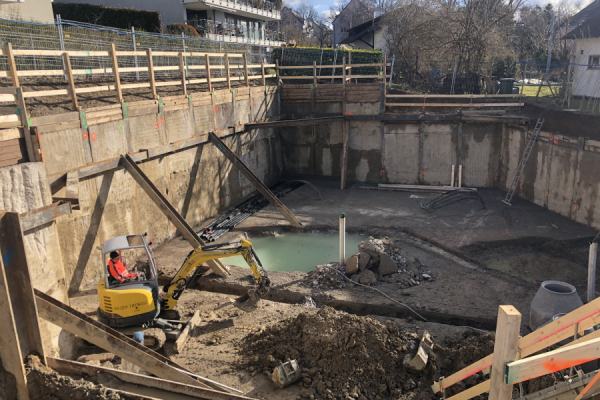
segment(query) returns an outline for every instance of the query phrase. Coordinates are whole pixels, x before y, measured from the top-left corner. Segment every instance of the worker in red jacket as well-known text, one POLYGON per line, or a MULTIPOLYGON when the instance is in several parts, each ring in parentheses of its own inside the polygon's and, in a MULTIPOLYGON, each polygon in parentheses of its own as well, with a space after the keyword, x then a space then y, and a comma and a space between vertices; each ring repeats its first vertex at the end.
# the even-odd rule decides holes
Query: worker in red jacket
POLYGON ((110 252, 110 259, 108 263, 108 268, 110 276, 118 283, 123 283, 128 282, 134 280, 143 280, 146 278, 142 272, 129 272, 120 260, 119 261, 120 256, 117 251, 110 252))

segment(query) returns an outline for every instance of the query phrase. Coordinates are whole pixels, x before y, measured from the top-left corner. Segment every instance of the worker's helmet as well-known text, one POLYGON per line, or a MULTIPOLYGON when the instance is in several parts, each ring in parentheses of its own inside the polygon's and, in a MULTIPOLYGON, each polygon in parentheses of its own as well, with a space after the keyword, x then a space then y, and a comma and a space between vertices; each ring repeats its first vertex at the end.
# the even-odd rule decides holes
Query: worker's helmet
POLYGON ((119 253, 115 251, 112 251, 110 254, 110 258, 111 260, 115 258, 119 257, 119 253))

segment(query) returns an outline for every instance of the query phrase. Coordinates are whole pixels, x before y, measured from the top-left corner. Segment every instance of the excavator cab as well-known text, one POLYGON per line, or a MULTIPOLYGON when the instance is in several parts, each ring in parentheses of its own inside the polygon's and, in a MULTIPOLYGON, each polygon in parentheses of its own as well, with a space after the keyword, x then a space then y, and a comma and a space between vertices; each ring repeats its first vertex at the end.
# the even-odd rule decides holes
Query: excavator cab
POLYGON ((97 311, 99 321, 113 328, 119 328, 137 325, 143 325, 151 323, 158 315, 160 310, 159 288, 155 262, 152 251, 145 239, 145 235, 127 235, 113 238, 103 242, 101 246, 102 262, 104 266, 104 278, 98 282, 97 287, 99 302, 99 307, 97 311), (111 275, 109 268, 110 252, 119 252, 119 259, 130 272, 140 272, 138 280, 133 279, 120 283, 111 275))

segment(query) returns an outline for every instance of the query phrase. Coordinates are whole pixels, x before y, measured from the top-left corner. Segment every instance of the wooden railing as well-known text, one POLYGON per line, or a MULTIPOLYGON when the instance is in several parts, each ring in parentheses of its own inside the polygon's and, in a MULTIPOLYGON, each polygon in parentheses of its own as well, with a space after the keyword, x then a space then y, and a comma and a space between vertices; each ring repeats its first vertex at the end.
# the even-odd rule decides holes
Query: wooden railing
MULTIPOLYGON (((481 371, 488 371, 492 367, 489 379, 446 399, 447 400, 467 400, 487 392, 490 400, 511 400, 512 385, 573 367, 600 358, 600 330, 583 336, 584 332, 600 323, 600 298, 593 301, 519 339, 521 314, 511 306, 500 306, 495 341, 494 353, 433 384, 432 388, 435 393, 444 391, 453 385, 468 378, 481 371), (528 357, 546 348, 569 338, 576 339, 552 351, 528 357)), ((596 374, 574 399, 578 400, 589 396, 597 391, 600 374, 596 374)))
MULTIPOLYGON (((8 57, 9 71, 0 71, 0 77, 11 78, 13 86, 20 87, 19 77, 34 77, 67 76, 69 89, 27 91, 23 93, 24 98, 36 98, 48 96, 70 95, 75 109, 79 109, 77 94, 116 90, 119 102, 123 102, 123 90, 142 88, 150 88, 154 99, 158 99, 156 88, 166 86, 182 86, 182 94, 187 95, 187 85, 208 83, 208 91, 212 93, 212 84, 218 82, 226 82, 230 89, 232 81, 244 81, 245 86, 249 86, 249 81, 255 79, 261 79, 264 87, 266 78, 274 78, 276 74, 265 74, 265 68, 274 68, 275 64, 248 64, 246 53, 212 53, 153 51, 149 49, 145 51, 117 51, 113 42, 110 51, 71 51, 49 50, 13 50, 10 42, 2 54, 8 57), (15 61, 15 56, 42 56, 61 58, 65 69, 47 70, 18 70, 15 61), (72 69, 71 64, 71 57, 111 57, 113 67, 89 69, 72 69), (76 87, 75 76, 92 74, 112 74, 115 80, 114 84, 83 87, 76 87), (129 83, 122 83, 120 73, 149 72, 149 82, 129 83), (118 67, 118 57, 139 57, 146 58, 148 66, 126 67, 118 67), (159 71, 170 71, 179 75, 181 79, 165 81, 157 81, 154 74, 159 71), (170 57, 178 59, 178 65, 154 66, 153 57, 170 57), (191 78, 187 76, 189 71, 206 71, 206 77, 200 78, 191 78), (211 70, 219 69, 224 71, 224 77, 217 77, 211 76, 211 70), (211 65, 211 58, 218 58, 223 61, 224 65, 211 65), (194 59, 203 61, 205 65, 194 65, 194 59), (260 69, 260 74, 251 75, 250 71, 260 69), (242 72, 240 76, 233 76, 232 71, 242 72)), ((12 101, 10 95, 2 94, 0 98, 0 102, 12 101)))
POLYGON ((373 79, 380 80, 385 83, 389 76, 387 73, 387 67, 391 67, 392 64, 387 62, 385 53, 383 53, 383 59, 382 63, 355 64, 351 64, 351 52, 349 55, 350 59, 348 64, 346 64, 346 59, 344 56, 341 65, 318 65, 314 60, 313 65, 303 66, 279 66, 279 60, 276 60, 276 69, 278 80, 281 79, 283 83, 286 80, 312 80, 315 85, 321 80, 331 81, 333 79, 341 79, 343 84, 350 82, 354 79, 356 81, 366 79, 373 79), (362 67, 372 67, 381 68, 382 74, 360 75, 352 75, 352 68, 360 68, 362 67), (281 71, 290 70, 301 70, 304 69, 312 69, 312 75, 282 75, 281 71), (329 70, 342 69, 342 75, 318 76, 317 69, 325 69, 329 70))
POLYGON ((523 101, 524 95, 520 94, 501 94, 497 95, 479 94, 456 95, 436 94, 417 94, 413 95, 395 94, 386 94, 386 107, 418 107, 424 109, 427 107, 444 107, 467 108, 496 107, 519 107, 524 105, 523 101), (487 100, 509 99, 517 99, 512 102, 490 102, 487 100), (414 100, 410 102, 397 102, 404 100, 414 100), (447 100, 458 100, 458 102, 445 101, 447 100), (433 100, 436 102, 428 102, 428 100, 433 100))

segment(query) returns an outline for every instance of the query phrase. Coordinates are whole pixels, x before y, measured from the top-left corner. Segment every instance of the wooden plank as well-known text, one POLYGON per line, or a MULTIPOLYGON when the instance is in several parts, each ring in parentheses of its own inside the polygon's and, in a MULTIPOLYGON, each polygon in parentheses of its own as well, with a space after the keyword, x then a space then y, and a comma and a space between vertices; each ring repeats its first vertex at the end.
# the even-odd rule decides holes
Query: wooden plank
POLYGON ((177 339, 174 345, 174 350, 178 355, 182 351, 188 339, 191 332, 193 332, 196 327, 200 324, 201 320, 200 313, 199 315, 199 310, 196 310, 194 314, 188 323, 183 331, 177 339))
POLYGON ((53 124, 75 120, 79 120, 79 112, 69 112, 65 113, 58 114, 31 118, 31 126, 40 126, 49 124, 53 124))
POLYGON ((122 84, 122 89, 145 88, 147 87, 152 88, 152 83, 150 82, 146 82, 148 83, 136 83, 126 84, 122 84))
POLYGON ((133 117, 151 114, 157 114, 158 112, 158 107, 156 104, 155 106, 146 108, 142 108, 130 110, 128 110, 128 115, 130 118, 133 117))
POLYGON ((588 362, 600 358, 600 338, 596 338, 564 348, 559 349, 513 362, 509 362, 506 366, 506 383, 511 384, 522 382, 528 380, 544 375, 555 372, 588 362))
POLYGON ((69 86, 69 90, 75 110, 79 110, 79 106, 78 106, 76 90, 73 76, 71 70, 71 64, 69 56, 67 52, 63 53, 63 61, 64 61, 67 74, 68 82, 69 86))
POLYGON ((0 94, 8 94, 15 95, 16 93, 16 88, 14 87, 8 86, 10 87, 0 87, 0 94))
POLYGON ((580 400, 584 398, 588 397, 594 394, 600 383, 600 372, 597 372, 590 382, 586 385, 582 391, 576 396, 574 400, 580 400))
POLYGON ((264 61, 261 61, 261 70, 262 86, 266 86, 265 68, 265 66, 264 61))
MULTIPOLYGON (((136 164, 134 160, 129 155, 121 156, 121 163, 138 184, 169 220, 181 233, 185 240, 194 248, 205 244, 187 222, 175 209, 170 203, 136 164)), ((218 260, 212 260, 207 262, 213 271, 220 276, 228 276, 229 274, 222 263, 218 260)))
POLYGON ((598 246, 598 242, 594 241, 590 244, 588 258, 588 272, 587 295, 587 301, 590 302, 594 300, 595 296, 596 274, 596 266, 598 246))
POLYGON ((155 375, 160 378, 172 380, 178 382, 207 388, 207 386, 197 381, 186 374, 173 368, 176 364, 115 330, 94 320, 39 291, 35 290, 35 298, 39 311, 40 317, 99 347, 133 363, 146 371, 155 375))
POLYGON ((6 155, 5 157, 11 154, 12 153, 16 153, 16 155, 21 156, 21 150, 20 146, 19 139, 10 139, 12 140, 1 142, 0 143, 0 155, 6 155))
POLYGON ((3 261, 4 257, 0 257, 0 326, 2 326, 2 333, 0 336, 0 357, 2 361, 3 368, 8 372, 13 375, 16 384, 18 400, 29 400, 29 395, 26 374, 24 366, 24 358, 21 350, 11 299, 9 286, 12 287, 13 283, 8 280, 5 273, 5 267, 3 261))
POLYGON ((273 206, 277 208, 280 213, 286 218, 291 225, 298 228, 302 227, 301 223, 287 207, 271 192, 269 188, 260 181, 252 172, 214 133, 210 133, 209 137, 212 143, 216 146, 218 150, 222 152, 231 163, 238 168, 241 173, 246 177, 261 194, 266 197, 273 206))
POLYGON ((386 97, 391 98, 417 98, 421 99, 425 97, 428 98, 449 98, 447 99, 454 98, 462 99, 477 98, 496 98, 519 97, 524 97, 524 95, 518 94, 512 94, 490 95, 486 94, 478 95, 447 95, 443 94, 439 95, 431 94, 405 95, 387 94, 386 97))
MULTIPOLYGON (((66 52, 63 50, 14 50, 15 55, 41 56, 61 56, 66 52)), ((90 56, 95 57, 106 57, 110 56, 109 51, 65 51, 72 57, 86 57, 90 56)))
POLYGON ((66 192, 67 198, 72 199, 79 199, 79 179, 77 171, 70 171, 67 173, 66 186, 66 192))
POLYGON ((447 400, 468 400, 474 397, 484 393, 489 392, 490 388, 490 379, 483 382, 461 392, 457 394, 446 399, 447 400))
POLYGON ((5 51, 6 51, 7 58, 9 66, 9 74, 12 80, 12 86, 14 87, 18 87, 20 86, 17 69, 14 57, 15 54, 12 48, 12 44, 13 43, 9 42, 5 51))
POLYGON ((24 92, 24 97, 27 98, 34 98, 51 96, 68 95, 70 92, 66 89, 59 89, 55 90, 48 90, 42 91, 28 92, 24 92))
POLYGON ((18 139, 22 137, 23 137, 22 129, 18 128, 11 128, 13 129, 8 129, 0 130, 0 142, 9 140, 14 139, 18 139))
POLYGON ((119 104, 110 104, 112 105, 101 106, 97 107, 87 108, 85 110, 88 117, 93 113, 99 112, 102 111, 112 112, 116 112, 121 109, 121 105, 119 104))
POLYGON ((10 294, 14 315, 18 317, 15 320, 23 357, 33 354, 39 355, 41 361, 45 364, 45 352, 38 322, 38 315, 29 271, 20 218, 19 213, 9 212, 1 212, 0 217, 0 249, 4 263, 6 278, 10 285, 10 294))
POLYGON ((229 54, 225 54, 225 62, 226 78, 228 89, 231 89, 230 70, 229 63, 229 54))
MULTIPOLYGON (((585 330, 600 323, 600 299, 596 299, 592 302, 588 303, 574 311, 542 327, 519 340, 519 347, 521 350, 521 359, 541 350, 573 336, 572 326, 578 325, 578 335, 583 335, 585 330)), ((443 388, 447 388, 460 381, 492 365, 493 355, 488 356, 468 366, 439 382, 435 382, 432 388, 436 394, 443 388)))
POLYGON ((208 91, 211 92, 212 92, 212 86, 210 72, 210 62, 208 54, 205 55, 206 71, 207 69, 206 75, 206 79, 208 86, 208 91))
POLYGON ((249 87, 249 82, 248 75, 249 77, 248 70, 247 57, 247 53, 243 53, 243 57, 244 75, 244 79, 246 87, 249 87))
MULTIPOLYGON (((311 76, 280 76, 279 79, 286 80, 298 80, 302 79, 307 80, 311 80, 314 78, 311 76)), ((336 78, 340 78, 342 77, 338 77, 336 78)))
POLYGON ((147 50, 147 54, 149 66, 150 82, 150 86, 153 98, 156 100, 158 98, 156 90, 156 84, 154 72, 153 59, 153 55, 152 50, 153 49, 149 48, 147 50))
POLYGON ((123 102, 123 98, 120 77, 118 63, 116 52, 116 48, 114 43, 111 43, 110 53, 111 55, 113 66, 113 71, 115 82, 116 90, 117 92, 118 102, 121 103, 123 102))
MULTIPOLYGON (((520 107, 524 106, 524 103, 460 103, 425 103, 424 106, 427 107, 449 107, 447 108, 458 107, 474 108, 481 107, 520 107)), ((411 107, 423 107, 423 103, 387 103, 386 106, 390 107, 394 106, 411 107)))
POLYGON ((5 115, 18 114, 20 109, 16 107, 0 107, 0 115, 5 115))
POLYGON ((185 61, 184 57, 183 52, 179 52, 179 69, 181 76, 181 83, 184 95, 187 95, 187 85, 186 78, 185 61))
POLYGON ((122 114, 114 114, 116 115, 112 115, 100 118, 92 119, 87 119, 88 126, 97 125, 110 122, 121 120, 123 120, 123 118, 122 114))
POLYGON ((71 204, 67 203, 63 204, 57 202, 47 206, 21 214, 21 227, 24 232, 46 224, 61 216, 71 214, 71 204))
POLYGON ((520 329, 521 315, 513 306, 506 306, 504 305, 499 307, 494 349, 494 355, 490 380, 489 400, 511 400, 512 396, 512 384, 505 381, 504 376, 506 363, 513 362, 518 356, 518 345, 520 329))
POLYGON ((212 400, 254 400, 244 396, 220 392, 195 386, 187 385, 176 382, 114 369, 96 366, 78 362, 48 357, 48 366, 59 373, 68 375, 73 374, 77 375, 84 374, 91 376, 95 376, 101 373, 111 374, 121 381, 144 386, 155 389, 191 396, 197 398, 212 400))

